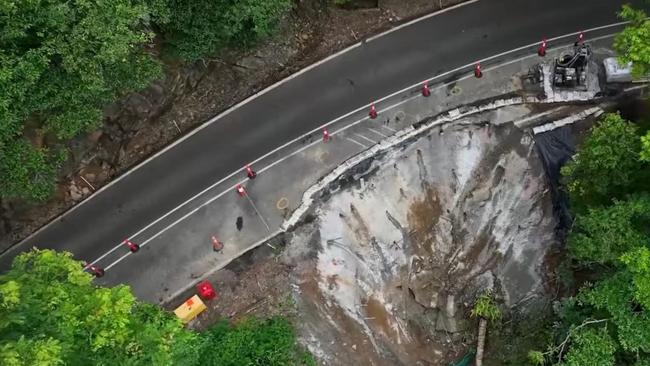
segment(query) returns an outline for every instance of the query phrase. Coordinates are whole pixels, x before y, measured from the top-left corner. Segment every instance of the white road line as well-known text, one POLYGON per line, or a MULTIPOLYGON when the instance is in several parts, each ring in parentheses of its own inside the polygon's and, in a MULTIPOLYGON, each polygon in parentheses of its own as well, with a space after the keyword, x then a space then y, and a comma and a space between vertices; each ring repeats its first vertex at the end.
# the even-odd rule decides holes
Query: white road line
POLYGON ((380 136, 384 138, 387 138, 388 136, 380 132, 379 131, 372 128, 368 128, 369 131, 375 133, 375 134, 380 136))
POLYGON ((421 21, 455 9, 464 6, 472 4, 480 0, 472 0, 470 1, 463 2, 447 8, 444 8, 438 11, 413 20, 393 28, 377 35, 367 38, 365 42, 370 42, 381 37, 396 31, 414 24, 421 21))
MULTIPOLYGON (((330 121, 274 149, 249 163, 254 164, 302 139, 306 136, 319 132, 324 128, 333 124, 343 119, 370 107, 371 103, 345 114, 330 121)), ((133 238, 167 217, 174 212, 218 185, 238 174, 242 170, 237 170, 206 188, 174 208, 137 232, 128 236, 127 239, 133 240, 133 238)), ((430 82, 456 72, 473 67, 476 63, 471 63, 432 77, 425 80, 430 82)), ((537 45, 537 42, 479 60, 483 62, 537 45)), ((379 103, 420 85, 421 81, 374 101, 379 103)), ((584 34, 593 31, 617 26, 627 24, 627 22, 620 22, 589 29, 583 31, 584 34)), ((546 41, 548 42, 577 35, 581 32, 575 32, 569 34, 552 38, 546 41)), ((94 264, 108 254, 108 252, 101 257, 89 263, 94 264)), ((232 111, 226 111, 214 118, 217 119, 232 111)), ((121 243, 112 248, 111 252, 120 247, 121 243)), ((44 227, 24 240, 27 240, 44 228, 44 227)), ((142 164, 154 158, 157 154, 146 160, 142 164)), ((108 185, 101 188, 98 192, 103 191, 108 185)), ((167 148, 162 150, 159 154, 167 150, 167 148)), ((182 138, 177 143, 184 139, 182 138)), ((242 102, 246 102, 248 99, 242 102)), ((198 127, 203 128, 204 126, 198 127)))
MULTIPOLYGON (((359 42, 329 56, 310 65, 250 96, 208 120, 199 126, 138 164, 99 189, 86 199, 83 200, 55 219, 57 219, 65 216, 95 197, 106 189, 123 179, 127 176, 156 158, 218 120, 247 104, 253 100, 268 93, 299 76, 329 61, 361 46, 365 43, 379 38, 405 27, 457 8, 475 3, 480 0, 471 0, 423 16, 359 42)), ((55 222, 57 220, 52 220, 51 222, 40 228, 22 241, 21 243, 28 240, 55 222)), ((133 234, 130 238, 138 234, 133 234)))
POLYGON ((397 130, 385 125, 382 125, 381 127, 386 129, 386 130, 390 131, 394 133, 398 131, 397 130))
POLYGON ((346 137, 347 140, 352 142, 364 148, 365 149, 369 148, 367 147, 369 146, 366 146, 360 142, 357 141, 349 137, 346 137))
POLYGON ((352 133, 355 135, 360 138, 365 140, 371 143, 371 144, 375 144, 377 142, 373 140, 358 133, 352 133))
MULTIPOLYGON (((213 202, 227 193, 235 189, 234 184, 232 187, 218 194, 173 222, 140 244, 140 248, 146 245, 151 241, 196 212, 203 207, 213 202)), ((284 156, 258 171, 258 175, 305 150, 322 141, 316 140, 309 144, 304 146, 288 155, 284 156)), ((401 105, 421 96, 420 93, 378 110, 379 114, 401 105)), ((486 69, 485 71, 493 70, 500 67, 506 66, 519 61, 533 57, 540 57, 535 54, 533 54, 499 64, 486 69)), ((333 136, 370 118, 366 116, 331 133, 332 137, 333 136)), ((453 81, 431 88, 432 91, 445 87, 458 81, 473 77, 471 73, 453 81)), ((132 253, 128 252, 113 263, 105 268, 106 271, 132 253)), ((617 34, 610 34, 595 38, 591 41, 614 37, 617 34)), ((293 140, 296 141, 300 140, 309 134, 321 130, 318 128, 293 140)), ((345 137, 350 141, 363 147, 368 148, 367 146, 353 139, 345 137)), ((214 186, 240 172, 239 170, 213 185, 214 186)), ((328 126, 342 118, 343 116, 329 122, 323 126, 328 126)), ((121 243, 109 251, 109 253, 123 245, 121 243)), ((180 206, 167 213, 165 217, 174 211, 182 206, 180 206)), ((346 116, 361 110, 361 108, 345 115, 346 116)), ((381 126, 395 132, 395 130, 387 126, 381 126)), ((246 183, 246 179, 237 182, 240 184, 246 183)), ((420 85, 420 83, 416 83, 411 88, 420 85)), ((97 260, 89 264, 96 264, 97 260)), ((262 160, 259 157, 255 162, 262 160)), ((106 257, 107 253, 99 258, 106 257)), ((569 45, 565 45, 561 47, 569 47, 569 45)), ((438 78, 434 76, 431 80, 438 78)), ((405 87, 404 91, 410 89, 405 87)), ((385 97, 380 100, 385 100, 385 97)), ((147 228, 152 225, 151 223, 147 228)), ((270 154, 266 154, 265 157, 270 154)))

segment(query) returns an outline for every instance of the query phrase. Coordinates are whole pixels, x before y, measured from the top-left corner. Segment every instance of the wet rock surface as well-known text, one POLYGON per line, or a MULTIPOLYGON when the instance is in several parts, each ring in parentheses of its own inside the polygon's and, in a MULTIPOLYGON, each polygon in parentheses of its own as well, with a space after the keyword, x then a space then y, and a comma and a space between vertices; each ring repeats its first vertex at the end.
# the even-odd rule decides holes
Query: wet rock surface
POLYGON ((544 169, 531 137, 511 124, 501 126, 470 124, 438 129, 408 145, 397 148, 358 170, 356 180, 334 190, 314 210, 315 221, 296 230, 288 248, 310 248, 313 258, 309 264, 302 263, 296 272, 300 290, 298 306, 302 318, 298 325, 309 348, 328 364, 361 364, 386 365, 437 365, 466 352, 473 337, 468 324, 468 308, 479 289, 494 288, 504 306, 508 307, 543 291, 543 261, 546 250, 555 243, 553 205, 544 169))

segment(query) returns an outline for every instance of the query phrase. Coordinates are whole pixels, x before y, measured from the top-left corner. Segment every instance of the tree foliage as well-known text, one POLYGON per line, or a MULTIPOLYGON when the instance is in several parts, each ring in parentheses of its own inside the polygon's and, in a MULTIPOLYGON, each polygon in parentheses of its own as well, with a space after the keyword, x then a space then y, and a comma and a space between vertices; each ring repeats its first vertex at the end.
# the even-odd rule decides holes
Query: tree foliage
POLYGON ((644 223, 650 222, 650 195, 639 195, 623 201, 618 201, 610 206, 589 208, 587 214, 578 214, 575 219, 573 230, 568 240, 568 247, 573 257, 584 263, 600 263, 604 264, 619 263, 622 254, 632 249, 643 245, 648 239, 644 229, 644 223))
POLYGON ((3 198, 29 198, 33 200, 40 201, 47 199, 53 190, 58 170, 66 157, 65 150, 51 150, 47 148, 37 148, 20 138, 12 141, 0 150, 3 155, 0 161, 0 191, 3 198))
POLYGON ((59 139, 68 139, 99 124, 104 105, 127 92, 143 88, 153 79, 161 75, 161 69, 157 62, 142 51, 142 46, 150 41, 153 35, 142 27, 148 23, 149 12, 146 6, 136 0, 122 0, 91 2, 80 0, 45 0, 41 1, 19 0, 0 4, 0 122, 0 184, 2 196, 40 200, 47 196, 61 162, 60 152, 34 146, 22 137, 25 124, 59 139))
POLYGON ((487 292, 480 295, 475 302, 474 306, 471 310, 471 315, 474 317, 479 317, 484 318, 493 322, 501 319, 502 315, 500 310, 494 301, 493 296, 491 292, 487 292))
POLYGON ((589 204, 605 204, 611 202, 611 198, 620 198, 625 196, 636 182, 639 172, 643 166, 639 158, 641 143, 636 127, 630 122, 625 120, 617 113, 611 113, 605 115, 591 131, 573 160, 561 169, 562 175, 568 180, 567 186, 572 204, 576 207, 584 207, 589 204))
POLYGON ((280 19, 291 7, 291 0, 241 0, 237 1, 223 0, 158 0, 166 2, 166 13, 159 17, 163 33, 167 42, 177 54, 188 60, 193 60, 212 54, 225 47, 234 47, 248 46, 271 34, 280 19), (167 14, 174 14, 170 18, 167 14))
POLYGON ((204 336, 204 345, 202 349, 199 365, 213 365, 228 366, 251 365, 280 366, 316 365, 310 355, 304 352, 297 346, 295 336, 289 322, 282 318, 274 318, 264 321, 248 317, 234 326, 229 325, 227 321, 222 321, 212 326, 204 336))
POLYGON ((650 363, 650 181, 647 177, 648 165, 643 159, 646 140, 642 140, 634 126, 616 114, 609 114, 592 130, 577 153, 575 160, 563 168, 573 208, 578 207, 575 221, 567 241, 568 250, 574 263, 583 268, 599 268, 593 275, 598 281, 583 286, 575 297, 565 298, 558 310, 559 320, 555 329, 556 346, 551 344, 546 352, 531 351, 528 358, 536 364, 571 365, 644 365, 650 363))
POLYGON ((641 160, 650 163, 650 131, 648 132, 647 132, 645 136, 641 137, 642 149, 640 155, 641 160))
POLYGON ((91 285, 92 277, 83 271, 79 262, 73 260, 70 255, 47 250, 41 251, 34 250, 16 257, 9 272, 0 277, 0 365, 163 365, 176 364, 189 355, 180 351, 192 343, 194 335, 184 330, 178 320, 155 306, 141 303, 135 300, 128 287, 101 288, 91 285))
POLYGON ((619 17, 626 21, 630 22, 621 33, 618 34, 614 42, 614 47, 617 52, 620 62, 625 64, 631 61, 633 64, 633 75, 640 77, 650 74, 650 21, 644 11, 632 8, 630 5, 624 5, 619 13, 619 17))
POLYGON ((291 324, 286 319, 274 318, 266 321, 250 318, 233 326, 223 320, 204 333, 195 333, 184 329, 178 319, 154 305, 137 301, 126 285, 107 288, 94 286, 90 275, 82 270, 81 263, 72 259, 70 253, 59 253, 49 250, 34 250, 16 257, 9 272, 0 276, 0 365, 14 366, 97 365, 195 366, 204 365, 236 366, 243 365, 265 365, 269 366, 314 365, 313 359, 297 343, 291 324))
POLYGON ((49 198, 64 156, 61 147, 35 145, 24 137, 26 130, 35 131, 57 145, 98 126, 104 106, 126 93, 144 88, 154 79, 163 75, 160 63, 145 50, 153 41, 155 29, 159 31, 168 45, 184 58, 192 60, 214 53, 224 47, 248 46, 269 35, 281 18, 291 6, 291 0, 215 0, 114 0, 110 1, 60 0, 19 0, 0 3, 0 122, 0 198, 18 198, 38 201, 49 198))
POLYGON ((582 366, 586 365, 599 366, 613 366, 615 359, 614 355, 615 347, 614 342, 609 335, 606 328, 602 327, 600 328, 588 328, 582 329, 575 334, 565 360, 561 365, 566 366, 582 366))

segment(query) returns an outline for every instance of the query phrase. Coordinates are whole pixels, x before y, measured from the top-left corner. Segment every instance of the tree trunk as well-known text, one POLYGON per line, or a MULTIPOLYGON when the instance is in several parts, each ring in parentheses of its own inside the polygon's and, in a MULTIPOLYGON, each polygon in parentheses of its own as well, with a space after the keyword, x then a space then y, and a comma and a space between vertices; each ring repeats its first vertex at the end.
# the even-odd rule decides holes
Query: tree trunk
POLYGON ((487 326, 487 320, 481 317, 479 320, 479 325, 477 345, 476 359, 475 366, 482 366, 483 357, 484 351, 485 341, 487 326))

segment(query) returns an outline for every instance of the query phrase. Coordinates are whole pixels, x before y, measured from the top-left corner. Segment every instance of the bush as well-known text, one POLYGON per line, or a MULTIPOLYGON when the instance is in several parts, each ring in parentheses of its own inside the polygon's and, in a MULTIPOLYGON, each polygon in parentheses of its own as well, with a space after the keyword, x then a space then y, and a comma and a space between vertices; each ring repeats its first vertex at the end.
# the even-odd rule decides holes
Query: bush
POLYGON ((210 328, 203 336, 203 345, 198 365, 238 366, 251 365, 277 366, 306 365, 315 365, 312 357, 298 346, 291 324, 284 318, 276 317, 265 321, 254 318, 248 318, 233 326, 229 325, 227 321, 221 321, 210 328))
POLYGON ((166 42, 171 48, 172 52, 187 60, 195 60, 205 56, 210 55, 225 47, 247 47, 270 35, 281 18, 291 7, 291 0, 241 0, 237 1, 217 0, 168 0, 166 5, 171 17, 161 17, 159 22, 166 42))

